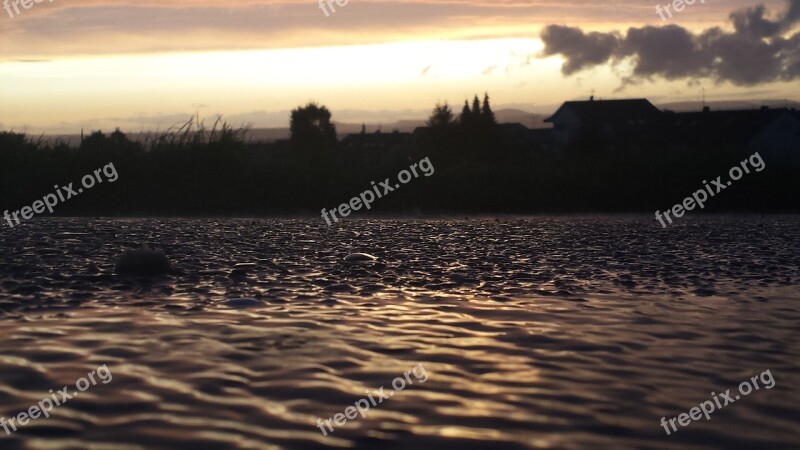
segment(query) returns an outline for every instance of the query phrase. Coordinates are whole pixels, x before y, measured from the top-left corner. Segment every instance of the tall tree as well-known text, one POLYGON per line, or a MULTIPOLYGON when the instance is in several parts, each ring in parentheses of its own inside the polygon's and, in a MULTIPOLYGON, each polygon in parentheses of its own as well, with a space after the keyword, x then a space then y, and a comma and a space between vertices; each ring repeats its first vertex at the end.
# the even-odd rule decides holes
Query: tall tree
POLYGON ((465 100, 463 109, 459 119, 461 126, 471 126, 473 122, 472 114, 467 100, 465 100))
POLYGON ((480 103, 479 99, 477 95, 474 96, 472 111, 474 117, 476 118, 480 117, 481 109, 480 103))
POLYGON ((331 121, 331 114, 325 106, 320 106, 315 103, 311 102, 305 106, 292 110, 290 122, 290 131, 291 133, 290 142, 293 148, 304 151, 318 151, 333 148, 337 141, 335 125, 331 121))
POLYGON ((484 124, 491 126, 496 124, 496 119, 494 114, 490 106, 489 100, 488 93, 485 93, 485 96, 483 102, 481 117, 484 124))

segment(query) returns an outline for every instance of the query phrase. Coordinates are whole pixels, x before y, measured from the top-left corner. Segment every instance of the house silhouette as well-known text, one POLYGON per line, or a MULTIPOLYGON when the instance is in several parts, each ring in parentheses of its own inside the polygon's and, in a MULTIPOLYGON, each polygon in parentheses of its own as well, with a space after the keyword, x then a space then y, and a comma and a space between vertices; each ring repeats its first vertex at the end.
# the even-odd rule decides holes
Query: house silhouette
POLYGON ((598 138, 608 141, 619 140, 622 134, 639 133, 643 127, 658 120, 662 112, 646 99, 602 100, 591 99, 587 101, 567 101, 550 117, 544 122, 553 124, 553 135, 556 145, 564 146, 572 144, 580 137, 598 138))
POLYGON ((677 148, 706 148, 719 145, 733 145, 753 152, 758 151, 773 155, 776 159, 800 165, 800 112, 787 108, 768 108, 713 111, 705 106, 702 111, 686 112, 661 111, 646 99, 596 100, 592 99, 585 101, 567 101, 545 122, 554 124, 551 134, 554 145, 561 148, 568 147, 579 142, 595 145, 607 144, 613 146, 628 145, 645 150, 655 145, 677 148))
POLYGON ((702 112, 689 112, 677 113, 665 112, 663 116, 663 137, 676 145, 693 145, 698 146, 724 144, 740 145, 752 151, 764 152, 780 159, 795 158, 800 157, 800 112, 786 108, 771 108, 764 106, 759 109, 711 111, 707 106, 702 112))

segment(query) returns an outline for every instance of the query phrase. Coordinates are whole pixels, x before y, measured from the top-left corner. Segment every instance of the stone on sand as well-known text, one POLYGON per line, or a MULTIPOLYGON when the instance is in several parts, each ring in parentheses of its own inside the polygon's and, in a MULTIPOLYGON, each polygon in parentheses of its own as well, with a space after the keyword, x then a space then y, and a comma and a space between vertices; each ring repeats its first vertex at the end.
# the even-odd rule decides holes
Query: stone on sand
POLYGON ((350 263, 370 263, 374 262, 378 260, 378 258, 372 255, 365 253, 355 253, 347 255, 344 259, 344 261, 350 263))
POLYGON ((163 252, 146 248, 126 251, 118 260, 115 267, 115 272, 120 275, 147 276, 156 276, 168 274, 171 269, 171 265, 168 258, 163 252))
POLYGON ((245 308, 259 306, 263 304, 262 302, 256 299, 250 298, 233 298, 235 299, 230 299, 224 302, 225 305, 232 308, 245 308))

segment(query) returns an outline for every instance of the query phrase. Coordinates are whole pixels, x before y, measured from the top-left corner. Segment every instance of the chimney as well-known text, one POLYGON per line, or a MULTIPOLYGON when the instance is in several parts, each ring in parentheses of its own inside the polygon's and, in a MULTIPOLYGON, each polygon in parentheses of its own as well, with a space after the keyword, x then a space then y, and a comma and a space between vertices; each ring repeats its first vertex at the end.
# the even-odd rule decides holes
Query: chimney
POLYGON ((589 101, 593 101, 594 99, 594 95, 592 95, 591 94, 590 99, 589 101))
POLYGON ((703 113, 709 113, 710 111, 710 107, 708 106, 704 106, 703 109, 703 113))

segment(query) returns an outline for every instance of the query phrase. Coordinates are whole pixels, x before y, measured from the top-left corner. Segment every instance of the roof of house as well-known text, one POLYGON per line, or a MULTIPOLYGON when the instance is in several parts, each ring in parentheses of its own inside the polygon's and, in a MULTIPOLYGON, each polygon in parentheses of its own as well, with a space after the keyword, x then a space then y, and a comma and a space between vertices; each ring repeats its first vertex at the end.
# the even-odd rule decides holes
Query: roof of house
POLYGON ((567 108, 585 122, 622 122, 634 119, 641 119, 653 117, 662 112, 646 99, 625 99, 623 100, 605 100, 571 101, 566 102, 551 116, 544 120, 548 123, 553 122, 554 118, 567 108))

